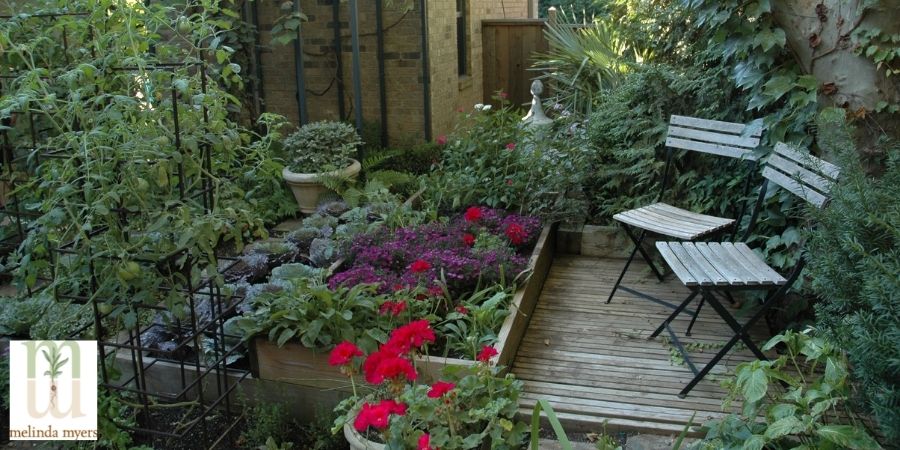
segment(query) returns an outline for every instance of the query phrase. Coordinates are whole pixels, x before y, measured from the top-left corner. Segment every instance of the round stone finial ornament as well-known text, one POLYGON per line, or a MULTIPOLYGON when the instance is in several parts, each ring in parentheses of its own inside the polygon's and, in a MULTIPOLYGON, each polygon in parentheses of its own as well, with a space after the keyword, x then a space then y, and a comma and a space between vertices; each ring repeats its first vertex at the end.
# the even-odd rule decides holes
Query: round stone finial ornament
POLYGON ((543 110, 540 96, 543 92, 543 83, 539 80, 534 80, 531 86, 532 101, 531 108, 527 115, 522 120, 523 123, 530 126, 546 126, 552 124, 553 120, 546 116, 543 110))

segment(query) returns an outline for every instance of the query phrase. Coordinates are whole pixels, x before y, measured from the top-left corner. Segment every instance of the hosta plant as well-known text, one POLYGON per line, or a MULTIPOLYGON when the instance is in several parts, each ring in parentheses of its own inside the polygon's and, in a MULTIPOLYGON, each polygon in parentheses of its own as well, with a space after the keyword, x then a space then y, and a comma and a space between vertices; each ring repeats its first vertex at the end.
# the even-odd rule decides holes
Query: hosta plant
POLYGON ((436 339, 428 320, 416 320, 393 330, 387 342, 367 355, 352 342, 342 342, 330 353, 329 364, 341 367, 342 372, 350 377, 355 395, 335 408, 341 414, 335 422, 334 432, 356 433, 364 439, 385 443, 386 449, 463 449, 478 448, 488 441, 494 449, 519 448, 523 445, 525 424, 514 422, 521 385, 512 375, 500 376, 498 368, 491 366, 491 359, 497 352, 491 347, 483 347, 474 366, 466 369, 456 368, 446 369, 443 378, 430 384, 423 383, 414 358, 436 339), (361 375, 366 385, 358 385, 356 378, 361 375))

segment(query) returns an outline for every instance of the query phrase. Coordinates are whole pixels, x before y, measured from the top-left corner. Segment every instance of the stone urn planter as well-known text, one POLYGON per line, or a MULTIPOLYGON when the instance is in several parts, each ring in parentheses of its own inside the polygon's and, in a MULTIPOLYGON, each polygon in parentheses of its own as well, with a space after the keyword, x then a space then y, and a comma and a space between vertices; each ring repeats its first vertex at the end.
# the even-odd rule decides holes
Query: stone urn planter
POLYGON ((376 443, 368 440, 356 431, 351 424, 346 423, 343 428, 344 436, 348 443, 351 450, 385 450, 385 444, 376 443))
POLYGON ((323 194, 333 192, 324 185, 320 180, 329 177, 351 179, 355 179, 362 168, 358 160, 352 159, 352 163, 346 168, 329 172, 317 173, 297 173, 290 171, 288 167, 284 168, 282 174, 284 179, 290 187, 302 213, 307 214, 314 213, 318 205, 319 200, 323 194))

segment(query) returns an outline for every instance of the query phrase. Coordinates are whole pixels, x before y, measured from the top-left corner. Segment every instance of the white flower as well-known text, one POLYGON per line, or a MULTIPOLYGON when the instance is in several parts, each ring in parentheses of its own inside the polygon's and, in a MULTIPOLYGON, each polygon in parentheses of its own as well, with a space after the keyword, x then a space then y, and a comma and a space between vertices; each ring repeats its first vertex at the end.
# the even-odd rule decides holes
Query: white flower
POLYGON ((487 104, 485 105, 484 105, 482 110, 484 111, 488 111, 491 110, 492 106, 493 105, 487 104))
POLYGON ((475 103, 474 108, 475 110, 480 111, 484 108, 485 105, 480 103, 476 104, 475 103))

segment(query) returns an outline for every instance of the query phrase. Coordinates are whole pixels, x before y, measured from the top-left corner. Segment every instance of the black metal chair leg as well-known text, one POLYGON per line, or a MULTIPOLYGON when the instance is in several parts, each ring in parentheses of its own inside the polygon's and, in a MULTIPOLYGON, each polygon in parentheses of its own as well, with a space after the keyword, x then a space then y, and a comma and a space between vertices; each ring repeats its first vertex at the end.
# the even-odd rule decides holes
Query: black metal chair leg
MULTIPOLYGON (((718 313, 734 332, 737 337, 746 344, 748 348, 761 360, 767 360, 767 358, 750 338, 747 332, 749 328, 749 323, 741 326, 720 302, 711 295, 710 295, 708 300, 710 304, 718 313)), ((761 306, 761 310, 765 311, 771 303, 761 306)), ((756 314, 760 314, 758 310, 756 314)))
POLYGON ((699 291, 694 290, 670 315, 651 335, 648 339, 652 339, 659 335, 666 327, 669 324, 683 311, 694 298, 698 295, 699 291))
POLYGON ((626 273, 637 252, 641 247, 641 243, 644 237, 645 233, 641 232, 640 238, 635 241, 632 235, 627 226, 622 226, 626 229, 626 234, 631 238, 635 244, 635 248, 633 249, 622 270, 619 276, 610 293, 606 303, 609 304, 614 296, 626 273))
POLYGON ((695 311, 690 322, 685 334, 687 336, 691 336, 691 332, 694 325, 696 321, 705 302, 705 298, 701 296, 701 298, 695 311))
POLYGON ((642 231, 640 237, 636 240, 628 225, 622 224, 623 228, 629 237, 635 244, 637 249, 647 264, 650 266, 651 270, 660 282, 664 280, 664 276, 661 271, 657 268, 649 254, 644 250, 641 244, 646 235, 646 231, 642 231))

